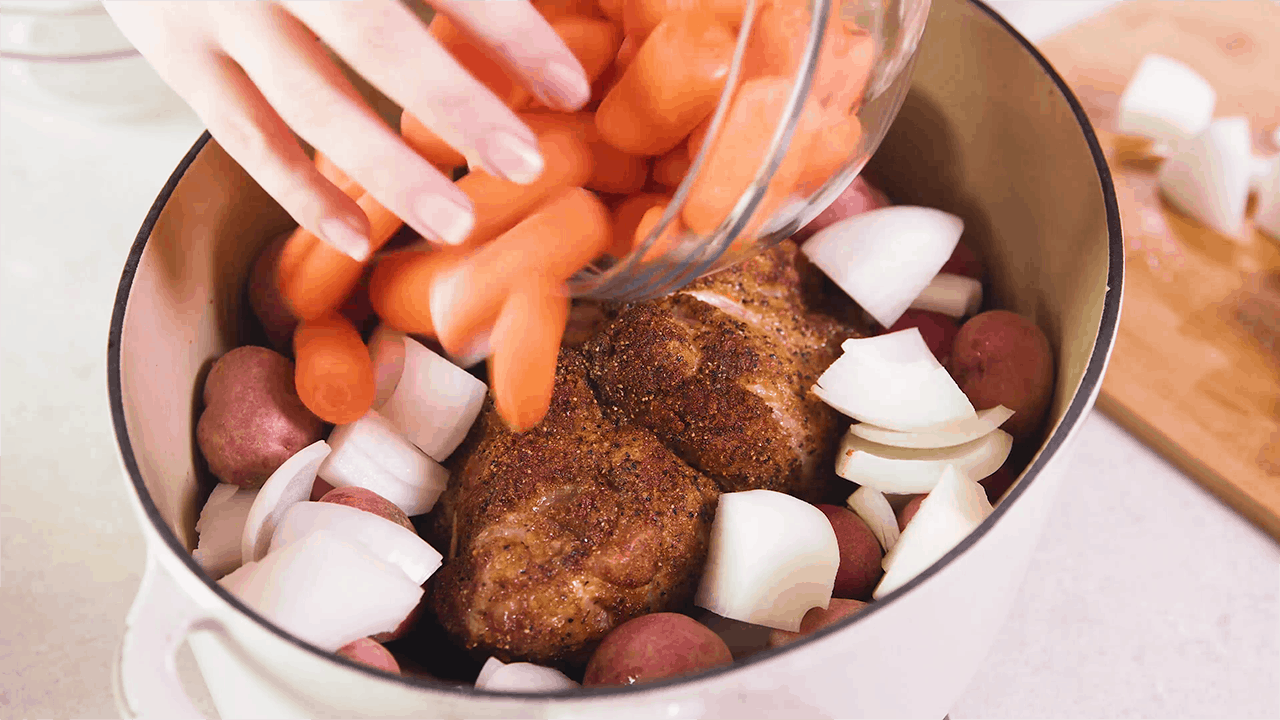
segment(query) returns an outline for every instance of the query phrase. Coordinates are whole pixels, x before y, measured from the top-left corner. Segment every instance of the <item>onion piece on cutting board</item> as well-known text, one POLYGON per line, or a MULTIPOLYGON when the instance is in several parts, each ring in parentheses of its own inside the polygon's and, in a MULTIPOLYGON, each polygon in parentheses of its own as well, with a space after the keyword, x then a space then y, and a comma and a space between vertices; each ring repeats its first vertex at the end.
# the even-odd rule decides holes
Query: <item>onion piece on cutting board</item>
POLYGON ((797 631, 806 612, 813 607, 828 607, 840 559, 836 535, 825 515, 816 507, 789 495, 769 490, 753 490, 721 494, 711 530, 707 559, 694 604, 726 618, 793 632, 797 631))
POLYGON ((978 439, 957 446, 930 449, 900 448, 874 443, 849 433, 842 438, 836 461, 836 474, 859 485, 876 488, 884 493, 903 494, 928 493, 933 489, 945 467, 951 465, 975 481, 983 479, 995 472, 1006 460, 1012 448, 1012 436, 1002 430, 996 429, 978 439))
POLYGON ((883 493, 869 486, 863 486, 850 495, 846 502, 847 506, 867 524, 885 552, 889 551, 897 543, 900 533, 895 512, 883 493))
POLYGON ((197 547, 193 553, 193 558, 208 575, 216 581, 241 566, 243 557, 241 544, 245 523, 258 491, 221 482, 212 492, 202 509, 195 527, 198 534, 197 547))
POLYGON ((983 295, 982 282, 970 277, 948 273, 938 273, 912 303, 909 308, 937 312, 957 319, 976 314, 981 307, 983 295))
POLYGON ((331 532, 320 530, 269 554, 257 562, 247 564, 221 581, 222 585, 247 605, 289 633, 324 650, 332 652, 355 640, 394 630, 421 601, 423 589, 415 584, 399 569, 383 562, 357 544, 346 541, 331 532))
POLYGON ((550 692, 580 688, 579 684, 555 669, 524 662, 506 664, 491 656, 482 668, 475 683, 475 688, 495 692, 550 692))
POLYGON ((922 501, 914 517, 902 532, 898 542, 882 559, 885 574, 871 596, 877 600, 908 582, 927 569, 962 541, 990 515, 993 509, 982 486, 952 466, 947 466, 943 470, 933 490, 922 501))
POLYGON ((970 401, 933 354, 916 327, 872 337, 847 340, 841 345, 844 352, 819 378, 812 391, 831 407, 859 421, 902 432, 922 430, 957 422, 976 414, 970 401))
POLYGON ((866 423, 853 424, 848 431, 857 436, 875 443, 896 447, 926 449, 951 447, 978 439, 998 428, 1014 415, 1014 411, 1002 406, 979 411, 976 415, 939 427, 913 432, 901 432, 866 423))
POLYGON ((1252 171, 1251 137, 1247 118, 1241 116, 1217 119, 1204 132, 1185 142, 1178 151, 1162 164, 1158 174, 1158 184, 1165 197, 1182 211, 1219 233, 1236 238, 1243 236, 1245 213, 1252 171))
POLYGON ((370 344, 380 396, 393 385, 385 401, 374 408, 390 421, 411 441, 427 455, 442 463, 463 440, 480 412, 487 390, 484 383, 415 340, 389 330, 370 344), (396 367, 401 371, 396 378, 396 367))
POLYGON ((1150 54, 1144 58, 1120 97, 1118 127, 1121 133, 1146 137, 1168 148, 1177 148, 1182 141, 1199 135, 1210 125, 1217 99, 1217 93, 1206 80, 1186 64, 1161 55, 1150 54))
POLYGON ((279 521, 290 506, 309 499, 320 467, 331 452, 331 447, 323 440, 319 440, 296 453, 283 463, 268 479, 260 489, 248 513, 241 537, 242 563, 261 560, 267 553, 272 535, 279 521))
POLYGON ((329 502, 300 502, 287 510, 272 537, 269 552, 275 552, 318 531, 328 531, 345 540, 359 544, 370 553, 387 563, 400 568, 417 585, 424 583, 442 564, 442 555, 415 533, 397 523, 365 510, 329 502))
POLYGON ((410 517, 426 513, 432 508, 447 485, 448 471, 406 439, 392 423, 375 411, 370 411, 356 422, 335 427, 328 440, 334 451, 319 468, 319 476, 335 487, 361 487, 376 493, 397 506, 410 517))
POLYGON ((964 224, 959 217, 940 210, 916 206, 891 206, 852 216, 824 228, 801 246, 802 252, 883 327, 890 328, 940 271, 953 252, 963 232, 964 224))

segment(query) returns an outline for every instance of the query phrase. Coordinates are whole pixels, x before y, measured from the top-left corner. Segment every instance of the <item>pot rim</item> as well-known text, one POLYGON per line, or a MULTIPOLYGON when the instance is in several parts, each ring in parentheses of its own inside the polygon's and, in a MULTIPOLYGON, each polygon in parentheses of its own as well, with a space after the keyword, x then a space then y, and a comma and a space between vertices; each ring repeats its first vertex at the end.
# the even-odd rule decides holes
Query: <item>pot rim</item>
POLYGON ((640 699, 684 686, 720 679, 742 668, 773 659, 784 653, 799 652, 806 646, 863 621, 914 590, 969 550, 994 527, 1055 456, 1081 423, 1099 391, 1117 333, 1124 278, 1124 252, 1119 211, 1111 174, 1096 135, 1081 105, 1063 79, 1031 43, 982 0, 968 0, 1014 37, 1042 68, 1068 103, 1090 150, 1104 198, 1108 232, 1108 272, 1101 316, 1094 347, 1078 388, 1055 431, 1045 441, 1017 484, 979 527, 924 572, 860 612, 786 646, 768 649, 723 667, 637 686, 583 688, 553 693, 495 693, 424 678, 388 674, 318 648, 282 630, 242 602, 205 574, 162 518, 143 481, 127 430, 120 372, 122 331, 129 297, 140 259, 156 222, 185 172, 212 137, 207 130, 200 136, 170 176, 147 215, 130 250, 116 293, 108 338, 107 381, 113 428, 121 458, 143 513, 169 549, 209 591, 277 637, 309 653, 380 680, 396 682, 409 689, 453 695, 461 699, 521 701, 539 703, 587 702, 615 698, 640 699))

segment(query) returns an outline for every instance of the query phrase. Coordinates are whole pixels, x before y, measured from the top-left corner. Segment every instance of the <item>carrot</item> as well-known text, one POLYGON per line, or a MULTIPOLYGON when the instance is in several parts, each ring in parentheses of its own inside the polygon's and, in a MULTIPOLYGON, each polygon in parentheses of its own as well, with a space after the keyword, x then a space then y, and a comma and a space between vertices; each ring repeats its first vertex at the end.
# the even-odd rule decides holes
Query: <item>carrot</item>
POLYGON ((317 150, 314 161, 319 172, 349 197, 357 199, 364 193, 364 189, 348 176, 325 155, 317 150))
POLYGON ((294 335, 295 384, 298 395, 306 407, 323 420, 335 424, 345 424, 360 419, 372 406, 375 395, 375 380, 369 353, 359 334, 350 322, 335 312, 300 323, 294 335))
POLYGON ((526 112, 519 116, 536 132, 555 126, 574 127, 580 138, 588 143, 593 159, 593 170, 589 179, 582 186, 598 192, 616 194, 627 194, 643 188, 649 176, 649 160, 645 157, 627 154, 602 141, 592 114, 588 112, 568 113, 538 112, 526 112))
POLYGON ((436 14, 428 29, 432 36, 475 78, 487 87, 502 101, 514 109, 524 107, 533 96, 518 83, 506 69, 494 59, 477 39, 443 15, 436 14))
POLYGON ((513 287, 495 323, 492 335, 493 349, 489 362, 491 384, 496 410, 514 432, 523 432, 536 426, 547 413, 552 399, 559 348, 567 322, 570 301, 562 285, 549 276, 534 274, 513 287))
POLYGON ((592 176, 594 164, 591 146, 581 137, 578 122, 567 120, 561 123, 546 123, 540 128, 533 128, 539 139, 539 148, 544 160, 544 168, 540 177, 532 184, 522 185, 495 177, 477 168, 456 182, 456 186, 473 201, 475 225, 461 247, 473 248, 486 243, 510 229, 530 212, 554 194, 566 188, 584 185, 592 176))
POLYGON ((680 145, 663 156, 656 161, 653 168, 653 179, 659 184, 668 188, 677 188, 691 166, 691 159, 686 145, 680 145))
POLYGON ((729 69, 735 42, 732 32, 709 14, 676 13, 663 20, 641 47, 621 78, 605 97, 596 114, 596 122, 603 139, 618 149, 636 155, 661 155, 672 149, 715 109, 729 69))
MULTIPOLYGON (((791 79, 782 77, 765 77, 745 82, 734 99, 724 125, 691 188, 682 211, 683 219, 690 229, 703 234, 712 232, 725 218, 751 184, 762 165, 778 123, 791 93, 791 79)), ((816 101, 811 100, 804 107, 783 160, 774 173, 765 197, 755 212, 756 221, 745 231, 750 235, 792 193, 805 167, 809 148, 822 122, 822 114, 816 101)))
POLYGON ((837 108, 832 108, 825 113, 826 117, 809 147, 804 169, 798 180, 798 186, 806 192, 815 190, 825 183, 845 165, 858 151, 862 138, 862 126, 856 115, 849 115, 837 108))
POLYGON ((605 14, 595 0, 533 0, 532 5, 550 24, 564 16, 579 16, 602 19, 607 19, 605 14))
MULTIPOLYGON (((339 307, 360 281, 364 264, 336 250, 308 231, 298 228, 290 237, 282 250, 277 269, 277 280, 281 293, 296 317, 305 320, 314 319, 339 307)), ((376 251, 399 230, 403 222, 366 192, 357 199, 357 203, 367 216, 370 226, 370 252, 376 251)))
POLYGON ((432 280, 450 267, 455 266, 465 257, 465 253, 449 250, 417 251, 408 250, 389 254, 380 258, 375 266, 369 282, 369 297, 374 310, 382 322, 399 331, 433 337, 435 333, 430 314, 429 295, 432 280))
POLYGON ((595 81, 616 57, 623 38, 620 30, 606 20, 574 16, 565 16, 553 22, 552 27, 579 61, 587 75, 589 81, 595 81))
POLYGON ((621 258, 630 252, 636 241, 637 230, 641 223, 642 219, 649 210, 656 207, 665 207, 671 200, 671 196, 655 193, 638 193, 627 197, 612 210, 613 240, 608 252, 616 258, 621 258))
POLYGON ((651 32, 665 19, 675 13, 689 11, 709 13, 725 25, 736 30, 743 17, 746 6, 746 0, 625 0, 623 7, 623 18, 624 28, 627 33, 645 36, 651 32))
POLYGON ((401 133, 407 143, 420 155, 429 162, 438 167, 456 168, 467 163, 465 157, 452 147, 414 116, 405 111, 401 117, 401 133))
POLYGON ((608 210, 596 196, 583 188, 570 188, 561 192, 498 238, 480 248, 455 269, 433 284, 433 293, 440 290, 441 280, 453 287, 449 308, 434 307, 435 334, 450 353, 459 353, 475 335, 491 326, 514 283, 539 271, 561 282, 603 253, 611 244, 611 222, 608 210))
MULTIPOLYGON (((662 233, 644 253, 642 260, 652 260, 670 250, 680 241, 686 230, 678 215, 667 226, 662 233)), ((666 211, 667 205, 653 206, 645 212, 636 228, 633 241, 633 249, 640 248, 649 236, 655 229, 666 211)))
POLYGON ((624 36, 621 42, 613 60, 597 79, 592 83, 592 99, 586 107, 586 109, 593 112, 598 109, 599 105, 624 74, 639 48, 639 43, 634 36, 624 36))
POLYGON ((598 0, 598 5, 602 13, 618 26, 620 30, 624 20, 624 8, 627 0, 598 0))
MULTIPOLYGON (((841 17, 836 6, 829 13, 821 52, 809 95, 828 107, 840 107, 847 110, 860 99, 868 81, 875 57, 875 41, 869 34, 851 31, 841 17)), ((795 77, 807 43, 811 19, 809 4, 806 0, 767 0, 758 14, 744 58, 742 78, 747 79, 770 76, 795 77)))

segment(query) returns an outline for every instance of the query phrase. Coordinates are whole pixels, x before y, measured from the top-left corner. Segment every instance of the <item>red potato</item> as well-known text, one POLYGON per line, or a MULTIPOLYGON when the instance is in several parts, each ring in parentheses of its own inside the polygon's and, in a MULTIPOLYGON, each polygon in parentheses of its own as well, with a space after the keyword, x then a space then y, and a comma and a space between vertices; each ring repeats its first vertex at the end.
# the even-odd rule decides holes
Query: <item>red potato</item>
POLYGON ((423 599, 405 618, 393 631, 381 633, 371 636, 371 639, 379 643, 387 643, 402 638, 417 625, 428 602, 430 597, 430 593, 424 593, 423 599))
POLYGON ((393 655, 382 645, 370 638, 362 638, 348 644, 337 650, 337 654, 359 663, 393 674, 400 674, 400 668, 393 655))
POLYGON ((628 685, 693 673, 733 663, 732 654, 725 642, 713 631, 689 617, 676 613, 656 613, 639 617, 622 624, 608 634, 589 660, 583 682, 583 686, 628 685))
POLYGON ((1007 463, 992 474, 979 482, 983 487, 990 502, 994 504, 1003 497, 1017 479, 1018 474, 1012 471, 1007 463))
POLYGON ((963 242, 959 242, 948 260, 941 269, 940 273, 947 273, 969 277, 980 281, 984 280, 984 267, 976 252, 968 245, 963 242))
POLYGON ((925 342, 941 364, 946 365, 952 352, 959 326, 954 319, 941 313, 926 310, 908 309, 894 325, 885 332, 890 333, 908 329, 913 327, 918 328, 925 342))
POLYGON ((376 493, 364 488, 352 486, 333 489, 324 495, 319 501, 348 506, 371 513, 402 526, 416 534, 416 530, 406 514, 397 506, 376 493))
POLYGON ((892 204, 884 193, 859 176, 821 213, 800 230, 794 234, 793 238, 798 244, 826 227, 846 218, 872 210, 888 206, 892 204))
POLYGON ((271 349, 253 346, 242 346, 227 353, 215 362, 206 379, 203 391, 204 408, 197 424, 197 443, 214 476, 223 482, 247 488, 259 488, 286 459, 323 437, 324 423, 304 406, 294 387, 294 363, 271 349))
MULTIPOLYGON (((248 283, 248 296, 250 307, 262 326, 272 347, 285 355, 292 354, 292 336, 299 322, 290 309, 276 281, 278 262, 289 236, 284 235, 268 244, 255 261, 248 283)), ((377 320, 369 297, 369 278, 372 270, 366 270, 359 283, 337 311, 344 316, 363 334, 371 331, 377 320)))
POLYGON ((840 561, 833 590, 833 597, 845 599, 867 599, 884 572, 881 566, 882 549, 871 530, 862 519, 846 508, 830 505, 816 505, 829 519, 836 536, 840 555, 840 561))
POLYGON ((899 511, 897 520, 900 533, 907 525, 917 512, 925 496, 924 494, 916 495, 899 511))
POLYGON ((858 612, 866 607, 868 603, 856 600, 837 598, 832 598, 829 607, 825 609, 816 607, 809 610, 802 620, 800 630, 794 633, 780 630, 772 630, 769 637, 769 647, 776 648, 789 644, 858 612))
POLYGON ((1017 439, 1025 439, 1039 430, 1052 397, 1054 374, 1053 353, 1047 337, 1031 320, 1010 311, 994 310, 979 314, 967 321, 957 334, 948 367, 952 376, 976 408, 990 408, 1002 404, 1016 413, 1001 428, 1017 439))
POLYGON ((310 502, 319 502, 326 494, 334 489, 332 485, 322 479, 318 478, 314 482, 311 494, 309 498, 310 502))

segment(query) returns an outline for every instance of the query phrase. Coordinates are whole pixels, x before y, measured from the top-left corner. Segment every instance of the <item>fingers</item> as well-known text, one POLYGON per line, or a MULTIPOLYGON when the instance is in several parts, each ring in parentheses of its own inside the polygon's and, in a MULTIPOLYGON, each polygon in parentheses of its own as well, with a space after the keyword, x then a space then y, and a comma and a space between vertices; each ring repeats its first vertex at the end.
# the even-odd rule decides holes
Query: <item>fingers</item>
MULTIPOLYGON (((469 162, 499 177, 522 184, 537 180, 544 166, 534 133, 492 92, 472 76, 435 40, 417 17, 395 0, 369 0, 357 3, 287 2, 287 9, 318 34, 360 74, 466 157, 469 162)), ((514 11, 525 3, 504 1, 498 4, 514 11)), ((486 5, 490 2, 471 2, 476 5, 486 5)))
POLYGON ((524 86, 528 88, 547 106, 566 111, 576 111, 589 101, 591 92, 589 80, 580 63, 542 15, 526 0, 439 0, 433 5, 486 46, 510 68, 524 86))
MULTIPOLYGON (((214 5, 215 11, 233 15, 220 23, 217 41, 236 61, 283 120, 303 138, 325 154, 379 202, 425 237, 452 245, 463 241, 474 223, 471 201, 446 177, 419 156, 365 104, 306 28, 272 3, 231 3, 214 5)), ((317 5, 362 5, 358 3, 313 3, 317 5)))

